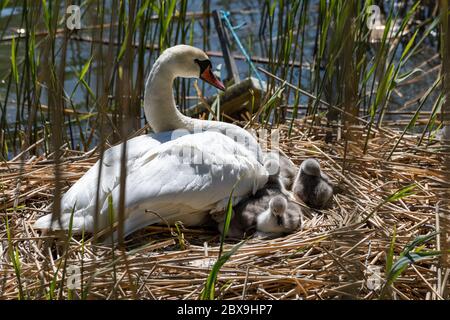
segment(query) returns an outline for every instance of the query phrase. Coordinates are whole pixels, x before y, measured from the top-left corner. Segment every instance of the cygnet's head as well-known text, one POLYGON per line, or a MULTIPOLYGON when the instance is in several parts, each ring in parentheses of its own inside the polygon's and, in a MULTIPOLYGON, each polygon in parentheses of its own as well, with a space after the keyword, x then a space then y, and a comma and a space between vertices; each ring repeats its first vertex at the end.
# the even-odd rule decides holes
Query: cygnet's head
POLYGON ((309 158, 305 160, 304 160, 301 165, 300 168, 301 172, 308 175, 320 177, 321 173, 319 161, 313 158, 309 158))
POLYGON ((193 78, 199 78, 221 90, 225 90, 223 83, 216 77, 212 71, 212 65, 210 59, 203 50, 187 45, 176 45, 165 50, 160 56, 157 61, 160 65, 164 64, 165 68, 168 67, 167 72, 171 72, 174 77, 193 78))
POLYGON ((276 159, 269 157, 271 158, 266 158, 264 162, 264 166, 267 171, 269 175, 269 176, 274 177, 279 175, 280 171, 280 163, 276 159))
POLYGON ((285 212, 287 207, 287 200, 282 196, 274 196, 269 202, 269 209, 272 215, 274 215, 277 219, 277 224, 281 226, 282 224, 282 216, 285 212))

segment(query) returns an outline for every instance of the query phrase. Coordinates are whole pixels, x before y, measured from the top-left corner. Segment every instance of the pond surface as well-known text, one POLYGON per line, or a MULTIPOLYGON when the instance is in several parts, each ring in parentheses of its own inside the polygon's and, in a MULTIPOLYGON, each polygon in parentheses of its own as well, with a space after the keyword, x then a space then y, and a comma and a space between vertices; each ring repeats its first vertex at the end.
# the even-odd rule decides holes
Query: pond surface
MULTIPOLYGON (((275 41, 284 35, 277 29, 280 25, 278 14, 274 15, 273 30, 270 32, 262 20, 264 1, 256 0, 228 1, 214 0, 209 2, 209 8, 205 9, 205 1, 187 1, 187 11, 193 15, 187 23, 186 36, 194 46, 217 52, 221 51, 220 43, 211 17, 209 21, 200 15, 205 12, 216 10, 230 10, 232 23, 241 26, 235 31, 245 47, 252 56, 267 58, 267 49, 270 37, 275 41), (265 31, 260 34, 262 27, 265 31)), ((413 111, 418 107, 416 102, 433 83, 436 78, 440 61, 436 53, 436 49, 426 45, 403 66, 404 72, 420 67, 425 72, 413 83, 397 88, 391 97, 389 110, 395 112, 386 116, 386 120, 402 120, 411 116, 401 114, 413 111)), ((80 112, 95 112, 95 107, 89 99, 87 91, 79 83, 77 75, 92 55, 92 42, 71 40, 66 53, 67 63, 64 86, 67 95, 71 96, 73 107, 80 112)), ((24 126, 28 117, 26 108, 18 106, 16 90, 12 88, 8 92, 8 84, 11 72, 11 41, 0 41, 0 94, 1 112, 6 115, 6 123, 11 129, 24 126)), ((299 82, 300 67, 290 67, 286 78, 293 84, 301 83, 302 87, 308 90, 311 86, 311 64, 314 60, 314 47, 316 38, 318 11, 318 1, 310 1, 308 8, 308 14, 304 36, 302 74, 299 82)), ((22 18, 23 10, 21 4, 14 6, 14 0, 10 5, 0 10, 0 34, 4 37, 14 36, 23 31, 22 18)), ((104 57, 93 61, 89 75, 86 80, 94 93, 99 92, 97 75, 100 74, 101 62, 107 60, 108 45, 96 44, 103 47, 104 57)), ((198 102, 195 90, 189 81, 184 95, 193 99, 180 99, 181 92, 177 92, 177 101, 184 109, 198 102)), ((92 7, 86 13, 82 8, 82 28, 92 26, 96 13, 92 7)), ((236 60, 241 79, 252 74, 246 60, 236 60)), ((221 67, 222 78, 226 75, 223 58, 212 56, 213 65, 221 67)), ((430 112, 438 94, 432 94, 423 107, 424 112, 430 112)), ((24 49, 24 40, 18 40, 19 44, 17 56, 19 65, 23 61, 24 49)), ((145 58, 146 74, 157 55, 149 53, 145 58)), ((88 39, 92 34, 90 30, 81 29, 77 35, 88 39)), ((216 89, 203 85, 205 97, 214 94, 216 89)), ((109 20, 111 12, 110 7, 112 1, 106 1, 105 16, 109 20)), ((284 104, 292 105, 295 101, 293 92, 291 91, 284 104)), ((44 89, 39 101, 45 106, 48 102, 44 89)), ((92 123, 84 121, 81 128, 88 131, 92 123)), ((71 131, 72 139, 78 141, 79 133, 71 131)), ((235 54, 243 55, 235 44, 232 49, 235 54)), ((300 105, 307 105, 308 99, 301 96, 300 105)), ((292 60, 296 61, 300 59, 300 53, 298 49, 292 60)), ((254 63, 258 66, 267 67, 265 63, 254 63)), ((56 47, 61 46, 62 40, 56 41, 56 47)), ((36 51, 37 56, 41 53, 39 46, 36 51)), ((102 39, 108 39, 107 32, 102 39)), ((90 144, 95 146, 95 138, 90 144)), ((43 40, 39 36, 36 41, 43 40)))

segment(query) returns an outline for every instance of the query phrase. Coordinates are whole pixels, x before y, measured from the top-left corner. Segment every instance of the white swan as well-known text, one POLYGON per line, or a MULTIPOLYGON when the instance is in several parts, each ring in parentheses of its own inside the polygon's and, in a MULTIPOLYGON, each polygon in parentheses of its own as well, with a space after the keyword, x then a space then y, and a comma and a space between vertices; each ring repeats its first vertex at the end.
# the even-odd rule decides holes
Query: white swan
MULTIPOLYGON (((227 123, 194 119, 182 115, 176 108, 172 90, 173 82, 176 77, 200 78, 223 90, 223 84, 213 75, 208 57, 202 50, 190 46, 180 45, 166 49, 153 66, 146 83, 144 102, 144 109, 147 120, 155 133, 138 137, 127 141, 125 204, 125 235, 151 224, 161 222, 160 216, 170 223, 180 220, 187 225, 199 224, 209 212, 224 210, 229 196, 234 186, 234 203, 263 187, 267 180, 267 171, 261 163, 262 157, 260 148, 253 136, 245 130, 237 126, 227 123), (156 212, 159 216, 148 211, 156 212)), ((38 229, 68 229, 71 215, 73 211, 73 219, 72 232, 77 233, 94 231, 95 208, 100 160, 62 196, 60 220, 52 221, 52 215, 47 215, 37 220, 34 227, 38 229)), ((117 219, 118 205, 120 197, 120 170, 121 144, 106 151, 104 155, 101 173, 100 188, 98 193, 99 209, 98 230, 109 226, 108 211, 108 196, 112 195, 114 211, 117 219)))

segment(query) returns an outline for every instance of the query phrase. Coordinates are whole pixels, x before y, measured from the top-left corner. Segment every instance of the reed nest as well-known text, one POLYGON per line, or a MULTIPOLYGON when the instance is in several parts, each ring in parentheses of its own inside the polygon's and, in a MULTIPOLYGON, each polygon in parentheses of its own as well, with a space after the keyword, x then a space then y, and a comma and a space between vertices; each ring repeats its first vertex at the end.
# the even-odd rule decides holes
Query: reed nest
MULTIPOLYGON (((375 283, 384 284, 387 255, 395 229, 394 258, 398 257, 405 245, 418 236, 439 231, 444 209, 439 207, 444 185, 442 153, 438 153, 439 143, 418 147, 418 137, 405 135, 390 159, 386 160, 401 133, 390 129, 375 131, 364 155, 365 128, 354 126, 349 141, 339 140, 325 144, 326 128, 324 119, 317 118, 313 121, 297 120, 288 139, 288 125, 278 126, 281 137, 280 148, 297 164, 307 157, 319 158, 324 171, 340 186, 341 192, 335 195, 333 208, 319 211, 304 207, 305 220, 301 230, 283 237, 269 240, 248 239, 219 271, 215 295, 218 299, 380 299, 380 289, 375 283), (417 185, 413 194, 394 202, 382 203, 392 194, 413 182, 417 185)), ((51 234, 42 236, 32 227, 35 220, 43 214, 53 198, 54 180, 53 158, 33 157, 23 161, 16 160, 0 164, 1 180, 1 216, 8 217, 10 232, 9 242, 5 224, 0 225, 0 298, 15 299, 21 295, 27 298, 44 299, 49 297, 50 287, 54 284, 53 298, 124 299, 134 298, 149 299, 198 299, 219 252, 220 235, 212 228, 181 228, 178 234, 175 227, 150 226, 128 237, 126 250, 109 248, 92 244, 90 239, 73 238, 65 245, 67 237, 51 234), (80 266, 83 290, 74 290, 68 293, 66 280, 69 275, 65 270, 72 265, 80 266), (12 243, 20 263, 20 270, 15 269, 8 253, 12 243)), ((407 268, 389 289, 387 298, 402 299, 445 299, 444 292, 448 292, 448 272, 444 274, 438 257, 421 261, 407 268)), ((62 165, 65 190, 85 173, 97 159, 95 152, 86 155, 67 150, 62 165)), ((435 238, 425 244, 428 249, 439 250, 439 241, 435 238)), ((236 243, 226 242, 224 250, 229 251, 236 243)))

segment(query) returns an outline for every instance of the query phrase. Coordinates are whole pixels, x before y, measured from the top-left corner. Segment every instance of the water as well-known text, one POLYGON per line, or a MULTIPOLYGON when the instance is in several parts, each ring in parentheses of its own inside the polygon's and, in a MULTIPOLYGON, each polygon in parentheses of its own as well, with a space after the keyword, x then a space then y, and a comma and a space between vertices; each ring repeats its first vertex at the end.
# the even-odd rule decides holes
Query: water
MULTIPOLYGON (((215 0, 210 3, 210 10, 219 9, 231 11, 233 24, 245 24, 236 31, 248 52, 255 56, 265 56, 269 34, 267 28, 265 34, 260 37, 259 32, 261 21, 262 0, 227 1, 215 0)), ((6 117, 8 125, 13 128, 18 120, 23 127, 28 117, 26 110, 21 114, 17 115, 17 98, 15 94, 15 89, 10 89, 8 101, 5 100, 10 70, 11 41, 2 41, 0 45, 0 102, 6 117)), ((77 75, 91 55, 91 43, 71 40, 69 44, 69 49, 67 53, 67 63, 64 88, 69 97, 76 87, 78 82, 77 75)), ((417 102, 405 106, 406 102, 418 100, 424 91, 431 86, 437 75, 436 71, 425 75, 416 83, 398 88, 391 97, 390 110, 401 111, 414 111, 417 107, 417 102)), ((308 89, 311 81, 308 63, 313 61, 314 47, 317 19, 317 1, 312 1, 309 5, 309 10, 304 49, 304 64, 301 82, 303 88, 308 89)), ((17 8, 7 7, 0 11, 0 26, 5 25, 10 18, 8 29, 0 28, 0 32, 7 36, 17 34, 17 29, 21 27, 21 4, 17 8)), ((402 73, 421 65, 424 70, 428 70, 440 63, 439 59, 431 59, 436 53, 435 49, 424 48, 418 55, 413 56, 403 69, 402 73)), ((94 112, 95 108, 92 103, 92 98, 88 104, 87 91, 79 84, 72 97, 73 106, 80 112, 94 112)), ((205 28, 202 19, 189 21, 195 23, 192 32, 194 46, 205 48, 204 43, 205 28)), ((206 50, 220 51, 220 43, 213 26, 213 20, 211 16, 210 20, 211 28, 207 35, 206 50)), ((97 92, 96 86, 97 82, 96 75, 101 63, 108 58, 96 59, 91 66, 92 72, 88 80, 93 93, 97 92)), ((241 79, 250 75, 250 69, 246 61, 236 60, 241 79)), ((203 12, 203 1, 189 1, 187 12, 203 12)), ((299 68, 292 68, 288 77, 294 84, 298 84, 299 68)), ((226 76, 223 58, 211 57, 214 66, 222 65, 222 76, 226 76)), ((437 94, 433 94, 424 106, 423 111, 429 111, 434 103, 437 94)), ((153 55, 150 60, 150 54, 146 54, 146 69, 147 73, 157 54, 153 55)), ((204 95, 208 96, 215 93, 215 89, 204 85, 204 95)), ((190 84, 186 96, 197 96, 194 88, 190 84)), ((96 13, 89 12, 82 18, 82 27, 87 27, 88 15, 96 13)), ((397 120, 403 116, 389 114, 384 119, 391 120, 397 120)), ((89 130, 92 124, 89 120, 82 123, 83 130, 89 130)), ((81 31, 77 34, 84 37, 91 36, 90 30, 81 31)), ((285 103, 292 104, 294 101, 293 90, 285 103)), ((45 105, 47 101, 44 88, 41 98, 41 103, 45 105)), ((197 99, 187 100, 187 107, 198 103, 197 99)), ((300 105, 306 105, 309 100, 305 97, 301 97, 300 105)), ((18 58, 23 56, 23 45, 19 45, 18 58)), ((72 132, 74 140, 79 141, 79 133, 72 132)), ((241 54, 237 48, 233 48, 235 54, 241 54)), ((274 35, 277 34, 277 19, 275 25, 274 35)), ((58 39, 57 48, 62 43, 58 39)), ((91 147, 97 142, 93 139, 91 147)), ((108 47, 104 44, 104 53, 108 47)), ((260 66, 267 67, 263 64, 255 64, 260 66)), ((104 40, 109 36, 105 33, 104 40)), ((182 100, 177 96, 178 103, 182 100)), ((298 56, 292 60, 299 60, 298 56)))

